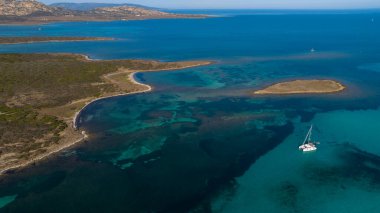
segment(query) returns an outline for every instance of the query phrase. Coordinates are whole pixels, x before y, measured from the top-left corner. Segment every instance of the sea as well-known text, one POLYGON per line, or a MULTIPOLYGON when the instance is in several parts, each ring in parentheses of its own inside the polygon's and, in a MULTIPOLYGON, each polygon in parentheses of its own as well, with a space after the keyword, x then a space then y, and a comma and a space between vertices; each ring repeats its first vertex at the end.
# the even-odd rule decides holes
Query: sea
POLYGON ((316 213, 349 213, 380 212, 380 10, 317 11, 222 10, 175 11, 199 14, 212 14, 211 18, 97 22, 52 23, 41 25, 17 26, 0 26, 0 36, 91 36, 116 38, 110 41, 56 42, 6 45, 0 45, 0 53, 83 53, 94 59, 148 59, 164 61, 195 60, 213 60, 213 65, 172 71, 142 73, 136 74, 136 81, 153 86, 152 92, 99 100, 86 107, 80 114, 79 127, 90 135, 89 139, 29 167, 13 171, 0 178, 0 212, 94 212, 199 212, 316 213), (275 83, 296 79, 330 79, 338 81, 347 86, 343 92, 330 94, 256 96, 254 91, 275 83), (320 143, 316 152, 302 153, 298 148, 312 124, 314 128, 312 138, 320 143))

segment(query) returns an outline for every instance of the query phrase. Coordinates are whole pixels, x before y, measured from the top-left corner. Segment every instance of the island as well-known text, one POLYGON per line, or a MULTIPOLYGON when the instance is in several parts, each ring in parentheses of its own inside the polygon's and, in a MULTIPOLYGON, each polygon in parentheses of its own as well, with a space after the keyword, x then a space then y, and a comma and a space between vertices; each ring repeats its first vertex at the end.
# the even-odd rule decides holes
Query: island
POLYGON ((211 64, 211 61, 199 61, 165 62, 142 60, 91 60, 86 55, 66 54, 0 54, 0 173, 30 164, 81 141, 87 137, 86 133, 78 130, 76 124, 77 117, 82 109, 90 103, 96 100, 113 96, 132 94, 151 91, 152 87, 135 81, 134 76, 135 72, 147 72, 169 70, 174 70, 211 64))
POLYGON ((254 91, 254 94, 262 95, 273 94, 277 94, 281 95, 288 94, 308 94, 333 93, 342 91, 346 88, 341 83, 331 80, 295 80, 293 81, 283 82, 275 84, 261 90, 254 91))
POLYGON ((43 36, 39 37, 0 37, 0 44, 18 44, 27 43, 46 42, 69 42, 88 41, 102 41, 113 40, 112 38, 98 37, 72 37, 52 36, 43 36))

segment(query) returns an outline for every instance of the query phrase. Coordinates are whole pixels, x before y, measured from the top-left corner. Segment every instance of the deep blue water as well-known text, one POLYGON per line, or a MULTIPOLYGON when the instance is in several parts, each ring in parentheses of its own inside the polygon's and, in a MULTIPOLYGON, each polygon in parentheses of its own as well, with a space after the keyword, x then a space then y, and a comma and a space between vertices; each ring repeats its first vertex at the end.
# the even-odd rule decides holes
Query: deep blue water
POLYGON ((177 71, 137 74, 137 80, 154 86, 154 92, 107 99, 90 104, 80 115, 80 127, 90 133, 91 139, 35 166, 17 171, 0 179, 0 211, 9 212, 275 212, 378 212, 380 207, 377 203, 380 192, 380 139, 378 135, 380 114, 380 14, 376 11, 317 12, 259 11, 198 11, 222 16, 217 18, 73 23, 59 23, 37 26, 0 26, 0 36, 54 35, 59 36, 100 36, 117 38, 110 41, 0 45, 0 52, 66 52, 83 53, 98 59, 132 58, 155 59, 166 61, 204 59, 214 60, 218 63, 208 66, 177 71), (254 90, 282 80, 299 79, 337 79, 348 87, 344 92, 337 94, 257 97, 251 94, 254 90), (316 126, 315 137, 322 142, 318 151, 307 155, 300 153, 297 147, 312 122, 316 126))

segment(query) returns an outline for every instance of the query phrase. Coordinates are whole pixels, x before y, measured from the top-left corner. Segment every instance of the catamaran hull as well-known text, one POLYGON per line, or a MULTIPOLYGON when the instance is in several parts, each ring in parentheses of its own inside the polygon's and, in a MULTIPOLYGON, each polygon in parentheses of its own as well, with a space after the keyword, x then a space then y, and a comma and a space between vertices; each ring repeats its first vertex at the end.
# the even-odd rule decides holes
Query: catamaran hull
POLYGON ((314 145, 309 144, 306 144, 299 146, 299 149, 303 151, 304 152, 309 152, 317 150, 317 147, 314 145))

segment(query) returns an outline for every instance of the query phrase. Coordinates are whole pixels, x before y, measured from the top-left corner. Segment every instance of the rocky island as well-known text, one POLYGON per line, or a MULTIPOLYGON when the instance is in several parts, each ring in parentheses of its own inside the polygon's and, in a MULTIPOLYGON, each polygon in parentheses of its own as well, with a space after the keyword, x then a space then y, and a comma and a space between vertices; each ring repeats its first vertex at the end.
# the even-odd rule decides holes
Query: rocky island
POLYGON ((331 80, 293 80, 295 81, 284 82, 278 83, 270 86, 264 89, 255 91, 254 94, 264 95, 269 94, 278 94, 282 95, 287 94, 308 94, 312 93, 316 94, 321 93, 330 93, 339 92, 345 89, 345 86, 338 82, 331 80))
POLYGON ((54 22, 66 21, 101 21, 124 20, 155 19, 160 18, 194 18, 205 17, 200 15, 192 15, 168 13, 157 10, 144 7, 123 5, 121 6, 95 8, 90 10, 73 10, 68 8, 51 6, 46 5, 35 0, 0 0, 0 24, 34 24, 54 22))
POLYGON ((75 121, 79 111, 85 106, 95 100, 102 98, 119 95, 123 95, 151 91, 150 86, 135 81, 133 75, 138 72, 173 70, 210 64, 212 62, 204 61, 165 62, 139 60, 90 60, 87 56, 71 54, 0 54, 0 168, 0 173, 22 166, 27 165, 61 150, 82 140, 87 136, 76 129, 75 121))

